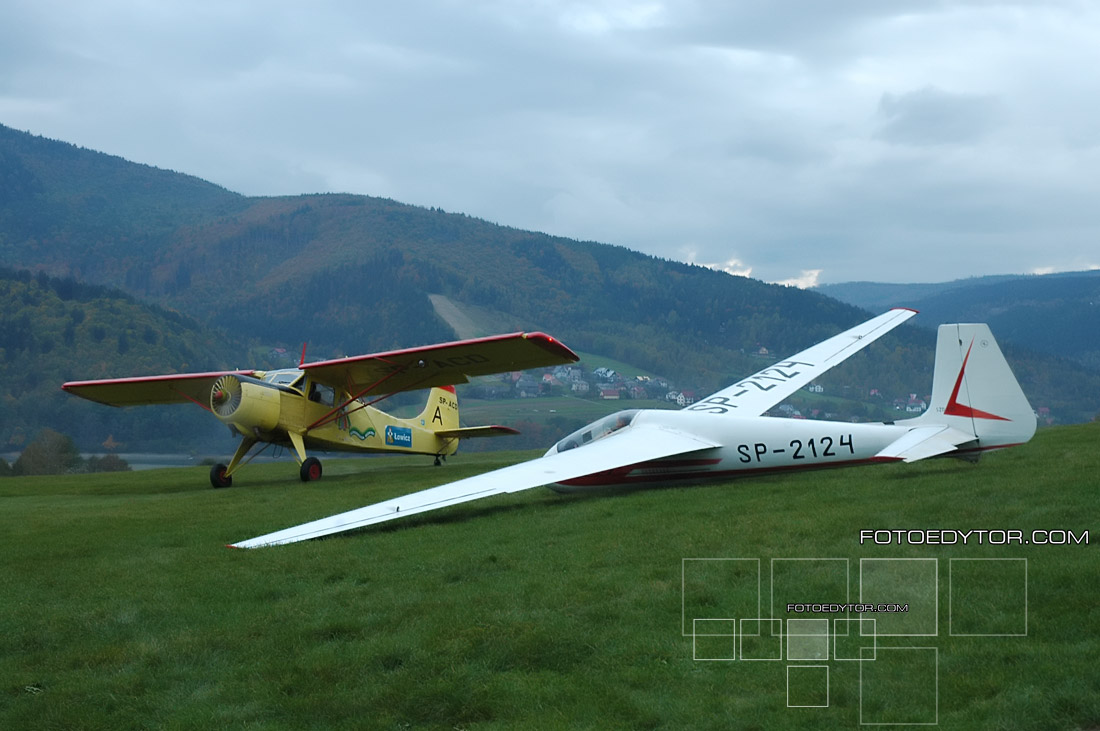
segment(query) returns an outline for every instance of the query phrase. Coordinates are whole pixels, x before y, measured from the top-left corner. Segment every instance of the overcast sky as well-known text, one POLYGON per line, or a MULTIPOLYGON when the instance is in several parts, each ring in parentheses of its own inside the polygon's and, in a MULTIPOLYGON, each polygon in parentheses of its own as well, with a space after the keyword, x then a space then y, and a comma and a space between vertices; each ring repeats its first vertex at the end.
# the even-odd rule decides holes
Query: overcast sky
POLYGON ((0 124, 194 175, 251 196, 347 191, 464 213, 514 227, 620 245, 662 257, 715 266, 770 282, 937 281, 987 274, 1079 270, 1100 265, 1100 3, 1080 2, 679 0, 318 1, 7 0, 0 24, 0 124))

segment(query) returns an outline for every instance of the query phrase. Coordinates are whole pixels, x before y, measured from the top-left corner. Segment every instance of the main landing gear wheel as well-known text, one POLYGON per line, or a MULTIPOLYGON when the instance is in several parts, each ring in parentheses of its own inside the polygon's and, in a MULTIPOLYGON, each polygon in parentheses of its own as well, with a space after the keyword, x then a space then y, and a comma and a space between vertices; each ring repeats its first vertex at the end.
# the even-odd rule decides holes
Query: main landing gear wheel
POLYGON ((322 469, 320 461, 314 457, 308 457, 302 464, 300 468, 300 475, 301 481, 306 482, 315 481, 320 479, 322 475, 322 469))
POLYGON ((219 463, 214 465, 211 469, 210 474, 210 479, 211 483, 214 488, 227 488, 232 486, 232 477, 226 475, 227 470, 227 466, 219 463))

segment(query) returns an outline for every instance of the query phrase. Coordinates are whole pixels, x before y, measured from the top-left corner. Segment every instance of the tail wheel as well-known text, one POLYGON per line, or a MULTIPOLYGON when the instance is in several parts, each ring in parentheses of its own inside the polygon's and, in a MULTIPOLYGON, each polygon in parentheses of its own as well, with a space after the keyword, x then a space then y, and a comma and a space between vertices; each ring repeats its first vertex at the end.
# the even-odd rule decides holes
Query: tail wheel
POLYGON ((320 479, 322 475, 322 467, 320 461, 314 457, 308 457, 302 464, 300 470, 300 475, 301 481, 306 482, 315 481, 320 479))
POLYGON ((214 488, 226 488, 232 486, 232 477, 227 475, 227 466, 219 463, 214 465, 211 469, 210 474, 210 479, 211 483, 214 488))

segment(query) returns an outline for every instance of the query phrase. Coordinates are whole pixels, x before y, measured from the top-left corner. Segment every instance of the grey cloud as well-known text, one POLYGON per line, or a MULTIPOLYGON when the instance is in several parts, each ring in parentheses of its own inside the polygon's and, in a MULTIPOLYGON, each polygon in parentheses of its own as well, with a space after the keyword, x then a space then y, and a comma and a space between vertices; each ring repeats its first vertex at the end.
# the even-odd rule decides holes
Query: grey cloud
POLYGON ((308 6, 286 2, 177 2, 16 0, 0 26, 0 123, 206 178, 246 194, 286 194, 332 190, 385 196, 551 233, 624 245, 661 256, 719 262, 738 259, 764 279, 785 279, 808 269, 823 269, 822 279, 936 278, 950 259, 952 276, 1027 269, 1073 258, 1100 229, 1095 209, 1098 113, 1092 76, 1070 70, 1095 67, 1100 43, 1100 14, 1074 3, 940 2, 705 0, 598 0, 377 3, 327 0, 308 6), (1027 246, 1043 240, 1042 262, 1027 246), (1004 244, 999 255, 989 255, 991 241, 1004 244))
POLYGON ((976 142, 984 138, 1000 124, 1002 108, 998 99, 992 95, 961 94, 948 92, 932 86, 898 95, 885 93, 879 102, 878 117, 882 121, 877 136, 887 142, 916 145, 963 144, 976 142))

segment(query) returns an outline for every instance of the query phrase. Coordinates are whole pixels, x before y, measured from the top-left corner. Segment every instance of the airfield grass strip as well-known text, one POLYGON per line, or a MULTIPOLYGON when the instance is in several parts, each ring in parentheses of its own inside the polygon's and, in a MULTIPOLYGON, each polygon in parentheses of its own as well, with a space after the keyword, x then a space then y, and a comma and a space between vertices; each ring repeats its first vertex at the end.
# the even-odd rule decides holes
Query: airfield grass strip
MULTIPOLYGON (((701 662, 693 660, 692 638, 682 636, 683 558, 759 558, 766 573, 773 558, 848 558, 856 585, 860 558, 938 558, 938 636, 892 640, 892 644, 938 647, 938 723, 941 728, 1066 729, 1100 727, 1098 568, 1095 546, 860 546, 860 528, 991 529, 995 528, 1094 530, 1100 513, 1097 489, 1099 425, 1042 430, 1028 446, 987 455, 978 466, 950 460, 815 472, 609 496, 559 495, 542 489, 501 496, 329 539, 254 551, 227 550, 225 544, 535 456, 534 452, 463 455, 436 469, 427 459, 327 460, 324 480, 302 485, 292 462, 248 466, 229 490, 211 490, 203 468, 0 480, 0 729, 384 728, 859 728, 861 663, 829 662, 829 708, 787 708, 787 662, 701 662), (1028 637, 957 637, 948 635, 947 579, 949 558, 1028 558, 1028 637)), ((721 604, 722 589, 702 586, 695 599, 721 604)), ((862 712, 890 712, 864 703, 862 712)))

